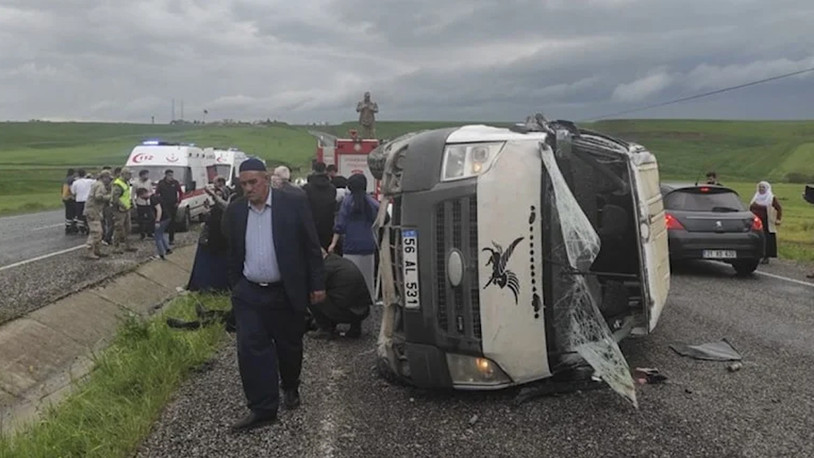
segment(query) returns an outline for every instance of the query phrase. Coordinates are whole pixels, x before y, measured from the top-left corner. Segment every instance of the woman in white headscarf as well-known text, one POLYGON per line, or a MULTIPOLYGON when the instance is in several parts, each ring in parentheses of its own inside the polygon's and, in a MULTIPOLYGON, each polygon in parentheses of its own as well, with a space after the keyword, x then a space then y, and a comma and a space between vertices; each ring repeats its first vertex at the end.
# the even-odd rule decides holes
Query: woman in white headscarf
POLYGON ((757 190, 751 201, 750 210, 762 220, 765 239, 765 252, 763 260, 764 265, 769 263, 769 258, 777 258, 777 241, 776 237, 777 227, 781 225, 782 212, 782 208, 775 196, 773 195, 771 185, 765 181, 761 181, 757 186, 757 190))

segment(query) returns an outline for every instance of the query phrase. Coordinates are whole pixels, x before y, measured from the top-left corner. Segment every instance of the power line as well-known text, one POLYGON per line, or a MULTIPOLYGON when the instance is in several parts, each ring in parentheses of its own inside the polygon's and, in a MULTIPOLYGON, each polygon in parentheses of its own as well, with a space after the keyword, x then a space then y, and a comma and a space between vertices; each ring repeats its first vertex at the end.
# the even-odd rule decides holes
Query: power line
POLYGON ((656 108, 702 98, 730 91, 760 84, 772 81, 790 77, 814 71, 814 67, 767 78, 738 85, 715 90, 703 93, 663 102, 641 107, 595 117, 589 118, 590 121, 595 121, 603 119, 656 108))

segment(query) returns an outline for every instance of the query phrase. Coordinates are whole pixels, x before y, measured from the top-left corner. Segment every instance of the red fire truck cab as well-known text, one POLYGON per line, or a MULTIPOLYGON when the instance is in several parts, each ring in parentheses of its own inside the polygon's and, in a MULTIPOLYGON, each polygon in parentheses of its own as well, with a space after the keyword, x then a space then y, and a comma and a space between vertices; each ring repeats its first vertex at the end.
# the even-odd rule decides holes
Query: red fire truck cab
POLYGON ((337 174, 347 177, 357 173, 363 173, 367 178, 368 187, 367 192, 378 195, 379 183, 373 176, 368 165, 367 156, 381 143, 376 139, 363 139, 359 137, 357 131, 353 129, 349 131, 350 138, 335 138, 332 144, 323 140, 318 140, 316 160, 327 165, 335 164, 337 168, 337 174))

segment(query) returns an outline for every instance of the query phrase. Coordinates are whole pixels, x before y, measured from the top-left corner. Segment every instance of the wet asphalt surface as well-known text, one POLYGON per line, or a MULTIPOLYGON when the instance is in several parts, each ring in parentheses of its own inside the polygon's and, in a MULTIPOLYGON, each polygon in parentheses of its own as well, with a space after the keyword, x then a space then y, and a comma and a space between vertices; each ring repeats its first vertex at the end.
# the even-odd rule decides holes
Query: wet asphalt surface
POLYGON ((68 249, 82 244, 85 240, 78 237, 64 237, 64 210, 53 211, 19 215, 0 218, 0 268, 21 261, 50 253, 68 249))
MULTIPOLYGON (((131 235, 130 239, 139 251, 113 255, 96 261, 84 259, 87 236, 64 234, 64 212, 54 211, 0 218, 0 324, 30 312, 70 294, 96 284, 116 275, 133 270, 156 254, 154 242, 148 238, 141 242, 138 235, 131 235), (50 254, 72 249, 77 249, 27 263, 20 263, 50 254)), ((194 231, 176 234, 176 246, 180 247, 195 242, 198 233, 194 231)), ((103 247, 103 253, 111 253, 111 247, 103 247)))
MULTIPOLYGON (((374 367, 378 311, 365 322, 365 332, 361 340, 316 341, 307 336, 302 387, 303 407, 293 412, 282 411, 278 424, 238 436, 228 432, 229 425, 246 413, 237 368, 234 340, 230 340, 211 362, 191 377, 172 401, 137 454, 142 457, 407 456, 750 456, 814 456, 814 287, 760 275, 737 279, 730 267, 707 262, 676 267, 669 300, 656 331, 648 337, 624 340, 622 348, 631 366, 657 368, 669 379, 663 384, 639 386, 637 411, 607 388, 537 398, 515 406, 518 388, 492 393, 428 391, 391 384, 378 377, 374 367), (735 373, 727 370, 729 363, 700 361, 678 356, 667 346, 673 342, 699 344, 727 338, 744 356, 743 368, 735 373)), ((806 272, 799 265, 776 261, 760 270, 804 281, 806 272)))

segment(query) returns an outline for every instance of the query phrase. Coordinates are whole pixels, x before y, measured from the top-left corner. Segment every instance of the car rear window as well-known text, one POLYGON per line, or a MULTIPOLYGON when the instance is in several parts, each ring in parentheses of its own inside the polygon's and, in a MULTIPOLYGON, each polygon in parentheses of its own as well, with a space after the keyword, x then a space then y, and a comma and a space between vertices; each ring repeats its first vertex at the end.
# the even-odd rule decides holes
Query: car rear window
POLYGON ((745 207, 736 193, 729 191, 703 192, 693 189, 685 191, 676 191, 667 195, 664 200, 665 208, 675 210, 714 212, 725 212, 744 211, 745 207))

